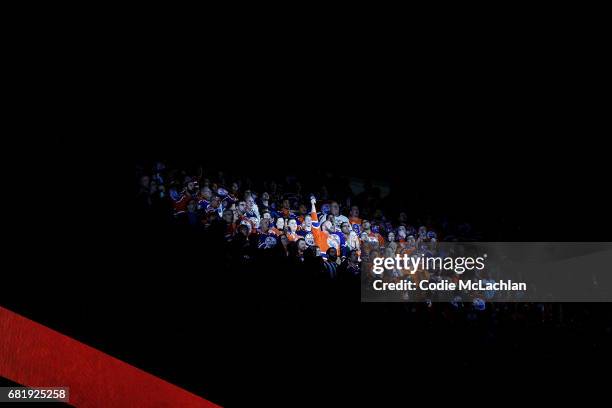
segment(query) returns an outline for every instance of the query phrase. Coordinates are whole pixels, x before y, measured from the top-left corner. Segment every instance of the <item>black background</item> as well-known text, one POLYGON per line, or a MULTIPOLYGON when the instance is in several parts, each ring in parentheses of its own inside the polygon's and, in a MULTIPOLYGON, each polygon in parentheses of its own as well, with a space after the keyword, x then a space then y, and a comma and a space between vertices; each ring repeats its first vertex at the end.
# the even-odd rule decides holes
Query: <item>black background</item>
POLYGON ((56 136, 30 143, 23 158, 7 165, 9 205, 19 204, 4 216, 12 231, 7 251, 12 262, 2 286, 2 305, 224 406, 243 401, 322 399, 328 391, 340 398, 400 392, 405 377, 407 389, 446 389, 463 386, 492 391, 511 381, 536 387, 545 379, 560 379, 573 367, 590 374, 606 362, 600 339, 609 339, 608 305, 572 305, 589 311, 591 318, 587 327, 558 331, 526 327, 519 333, 505 333, 501 341, 486 343, 486 334, 466 326, 448 327, 428 324, 425 309, 420 321, 403 322, 403 312, 393 305, 362 305, 358 303, 276 302, 272 299, 236 298, 231 285, 240 284, 231 276, 224 276, 207 247, 160 227, 136 209, 134 198, 135 164, 152 159, 204 160, 208 165, 264 173, 306 172, 309 165, 347 176, 362 163, 395 186, 413 185, 412 171, 425 171, 433 181, 418 186, 434 211, 467 214, 494 234, 500 215, 521 229, 512 229, 520 241, 609 241, 606 148, 600 139, 602 107, 590 91, 597 83, 585 83, 575 90, 550 71, 473 72, 438 68, 424 84, 418 75, 409 78, 423 86, 417 90, 382 80, 374 89, 349 80, 345 73, 337 73, 344 86, 307 74, 272 89, 260 76, 243 77, 235 66, 225 81, 201 88, 177 76, 165 87, 144 71, 134 71, 94 106, 40 116, 44 129, 77 136, 73 139, 56 136), (343 152, 346 158, 316 159, 328 149, 343 152), (410 162, 394 159, 399 151, 412 151, 410 162), (438 180, 449 181, 441 191, 438 180))

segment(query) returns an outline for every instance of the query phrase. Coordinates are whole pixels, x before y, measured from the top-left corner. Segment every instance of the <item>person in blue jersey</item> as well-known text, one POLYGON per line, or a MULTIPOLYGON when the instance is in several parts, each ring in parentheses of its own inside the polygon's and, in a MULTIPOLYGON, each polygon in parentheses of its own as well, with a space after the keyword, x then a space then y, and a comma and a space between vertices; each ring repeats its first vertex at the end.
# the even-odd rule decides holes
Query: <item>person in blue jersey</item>
POLYGON ((347 256, 351 250, 355 250, 360 251, 360 242, 358 234, 352 230, 349 222, 345 222, 341 224, 341 231, 344 236, 344 244, 341 248, 341 256, 347 256))
POLYGON ((274 234, 270 232, 270 221, 265 218, 261 220, 259 229, 258 234, 258 248, 263 249, 271 249, 277 246, 279 238, 274 234))

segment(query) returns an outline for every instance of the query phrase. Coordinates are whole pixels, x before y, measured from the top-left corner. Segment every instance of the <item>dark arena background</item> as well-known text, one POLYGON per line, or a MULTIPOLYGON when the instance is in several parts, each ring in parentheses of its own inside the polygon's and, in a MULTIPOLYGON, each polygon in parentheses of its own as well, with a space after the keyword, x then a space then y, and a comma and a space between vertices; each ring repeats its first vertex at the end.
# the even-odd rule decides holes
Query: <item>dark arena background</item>
MULTIPOLYGON (((313 144, 308 136, 287 137, 280 134, 269 137, 264 150, 251 149, 252 141, 238 142, 227 135, 214 135, 216 139, 233 140, 239 147, 221 141, 173 139, 174 149, 135 149, 97 159, 87 156, 68 161, 33 161, 32 170, 54 181, 34 189, 45 198, 45 206, 35 213, 35 223, 15 239, 34 243, 36 267, 27 272, 41 284, 34 288, 26 286, 16 271, 8 273, 3 306, 222 406, 272 402, 293 406, 294 401, 317 401, 329 395, 337 402, 374 395, 383 389, 402 400, 407 389, 429 389, 461 392, 466 388, 494 394, 517 382, 523 392, 538 388, 543 380, 566 381, 568 372, 592 372, 607 365, 612 335, 612 310, 609 304, 554 303, 487 304, 482 311, 467 303, 458 308, 445 303, 361 304, 358 286, 350 280, 332 284, 313 272, 319 264, 297 265, 289 257, 253 250, 248 241, 228 240, 222 220, 206 221, 206 210, 191 217, 176 214, 170 189, 184 190, 188 180, 228 190, 237 182, 239 195, 250 189, 260 201, 263 192, 277 191, 271 199, 280 209, 286 197, 294 213, 314 195, 318 205, 338 201, 340 214, 348 217, 351 205, 358 205, 361 218, 373 220, 382 236, 402 224, 434 230, 439 238, 492 241, 609 241, 601 179, 603 162, 593 158, 586 166, 575 164, 550 146, 536 147, 516 138, 484 138, 484 149, 451 142, 442 150, 440 136, 373 137, 327 136, 313 144), (164 185, 164 196, 150 186, 164 185), (158 164, 163 181, 155 182, 158 164), (70 279, 57 279, 58 272, 70 279)), ((24 250, 21 259, 25 266, 32 254, 24 250)))
POLYGON ((0 386, 71 385, 70 407, 148 407, 261 406, 473 406, 507 405, 603 404, 609 399, 612 340, 612 303, 361 302, 359 262, 368 262, 373 253, 345 246, 372 239, 383 247, 411 243, 409 235, 442 242, 611 242, 611 227, 608 64, 605 26, 593 20, 597 10, 581 17, 573 5, 569 17, 556 14, 564 6, 555 4, 542 13, 524 10, 507 25, 499 21, 510 12, 490 13, 477 24, 449 13, 463 28, 444 31, 445 21, 403 36, 386 17, 385 41, 375 39, 368 20, 355 20, 361 27, 332 37, 319 24, 291 25, 299 39, 249 16, 260 27, 247 32, 240 22, 218 28, 207 23, 224 15, 192 13, 200 21, 190 25, 182 14, 174 31, 167 6, 162 19, 150 17, 144 8, 135 16, 120 12, 132 32, 126 36, 111 18, 97 27, 87 13, 84 26, 96 31, 95 38, 45 15, 54 27, 40 34, 23 23, 7 43, 20 51, 7 57, 7 85, 18 89, 7 97, 6 145, 2 162, 3 264, 0 283, 0 386), (338 263, 324 249, 330 242, 312 238, 322 253, 291 229, 298 224, 305 232, 313 196, 322 227, 334 216, 340 228, 348 227, 338 263), (254 205, 272 220, 267 234, 249 217, 254 205), (347 40, 360 32, 369 33, 363 41, 347 40), (23 47, 15 38, 33 36, 23 47), (233 211, 216 213, 221 202, 233 211))

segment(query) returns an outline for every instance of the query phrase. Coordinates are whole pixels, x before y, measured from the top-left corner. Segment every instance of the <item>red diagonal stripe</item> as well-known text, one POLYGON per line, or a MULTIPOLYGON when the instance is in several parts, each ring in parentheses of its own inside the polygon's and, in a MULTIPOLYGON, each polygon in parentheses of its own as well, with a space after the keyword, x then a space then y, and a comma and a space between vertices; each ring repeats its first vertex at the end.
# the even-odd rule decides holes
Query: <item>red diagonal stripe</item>
POLYGON ((214 404, 189 392, 53 330, 0 307, 0 376, 26 386, 66 386, 70 388, 70 404, 79 407, 219 407, 214 404))

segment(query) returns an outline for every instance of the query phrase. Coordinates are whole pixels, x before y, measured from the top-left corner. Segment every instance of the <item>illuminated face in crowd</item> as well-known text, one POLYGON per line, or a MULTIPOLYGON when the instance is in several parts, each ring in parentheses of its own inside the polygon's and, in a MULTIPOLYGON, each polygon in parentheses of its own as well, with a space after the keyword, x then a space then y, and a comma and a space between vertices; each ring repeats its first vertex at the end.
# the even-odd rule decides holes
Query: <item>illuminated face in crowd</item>
POLYGON ((232 223, 233 221, 233 212, 230 210, 225 210, 223 213, 223 218, 226 223, 232 223))
POLYGON ((310 230, 312 226, 312 219, 310 215, 306 215, 304 218, 304 226, 306 230, 310 230))
POLYGON ((276 227, 278 230, 282 230, 284 227, 284 219, 282 218, 278 218, 276 222, 276 227))
POLYGON ((350 212, 350 216, 354 218, 358 218, 359 216, 359 208, 356 206, 352 206, 350 212))
POLYGON ((341 226, 341 230, 344 235, 348 237, 349 236, 351 232, 351 228, 349 224, 350 223, 344 222, 341 226))
POLYGON ((266 233, 268 231, 270 223, 270 220, 266 218, 262 218, 261 222, 260 223, 260 228, 262 233, 266 233))
POLYGON ((339 215, 339 207, 338 203, 334 201, 335 202, 332 202, 330 207, 331 213, 332 214, 335 216, 339 215))
POLYGON ((268 201, 270 198, 269 194, 266 192, 265 191, 262 195, 262 200, 264 201, 268 201))
POLYGON ((394 242, 395 240, 395 234, 392 232, 391 231, 388 235, 388 241, 390 242, 394 242))
POLYGON ((249 211, 253 210, 255 203, 254 199, 252 197, 248 197, 246 201, 246 207, 249 211))
POLYGON ((365 231, 370 231, 371 225, 369 221, 368 220, 364 220, 362 223, 362 226, 365 231))
POLYGON ((244 214, 246 211, 246 202, 242 201, 238 203, 238 210, 240 214, 244 214))
POLYGON ((406 232, 406 228, 404 226, 400 226, 398 229, 398 235, 400 239, 406 239, 407 234, 406 232))
POLYGON ((295 219, 290 219, 288 222, 288 226, 291 232, 291 233, 295 233, 297 230, 297 223, 295 219))

